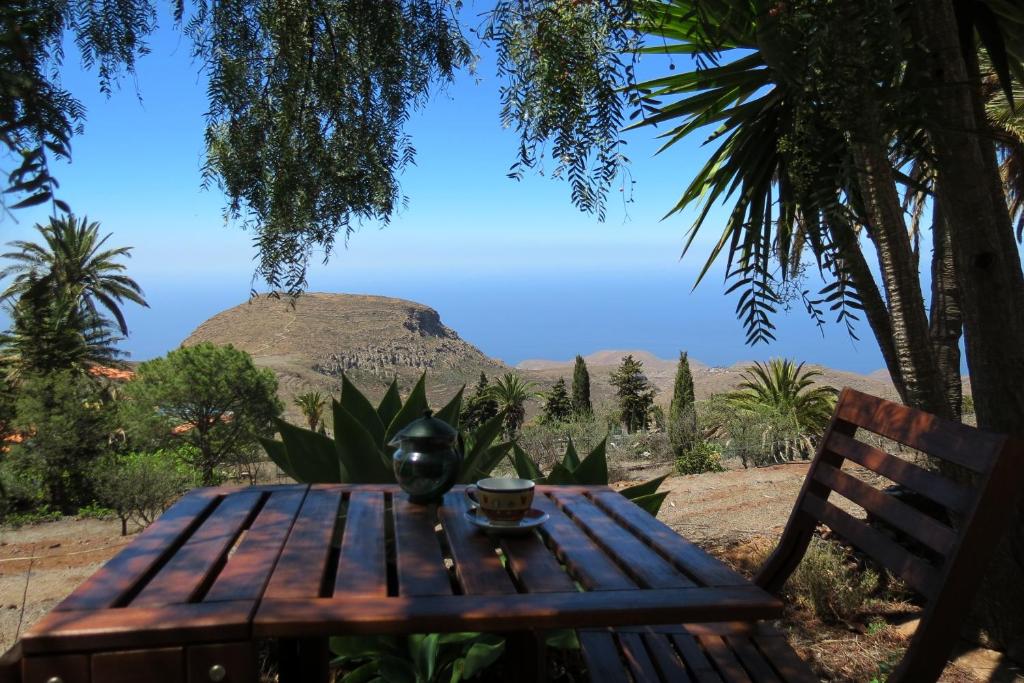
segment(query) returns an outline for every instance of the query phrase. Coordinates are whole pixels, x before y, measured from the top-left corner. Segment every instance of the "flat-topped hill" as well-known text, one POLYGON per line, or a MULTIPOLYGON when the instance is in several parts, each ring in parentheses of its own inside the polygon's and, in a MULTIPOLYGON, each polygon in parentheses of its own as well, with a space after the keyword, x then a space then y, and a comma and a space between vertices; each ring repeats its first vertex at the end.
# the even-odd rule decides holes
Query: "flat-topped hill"
POLYGON ((284 399, 289 403, 294 395, 315 389, 337 396, 342 371, 347 373, 373 398, 378 398, 395 375, 406 392, 424 370, 428 371, 432 396, 449 397, 461 385, 475 382, 481 371, 493 375, 506 369, 500 362, 489 358, 442 323, 436 310, 418 303, 389 297, 326 293, 305 293, 296 299, 260 297, 223 311, 203 323, 182 343, 187 346, 207 341, 219 344, 229 343, 251 354, 259 365, 273 369, 278 374, 284 399))

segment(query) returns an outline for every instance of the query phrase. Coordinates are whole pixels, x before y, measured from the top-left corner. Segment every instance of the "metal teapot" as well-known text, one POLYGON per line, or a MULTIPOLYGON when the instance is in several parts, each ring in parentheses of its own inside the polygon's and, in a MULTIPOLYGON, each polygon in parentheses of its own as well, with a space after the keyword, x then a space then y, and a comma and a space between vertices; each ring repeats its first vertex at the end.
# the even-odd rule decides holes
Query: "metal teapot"
POLYGON ((444 494, 456 483, 461 467, 463 457, 458 448, 458 432, 447 423, 433 416, 431 410, 425 410, 422 417, 410 423, 397 433, 387 445, 397 448, 392 457, 393 468, 397 482, 408 495, 410 502, 421 504, 440 502, 444 494))

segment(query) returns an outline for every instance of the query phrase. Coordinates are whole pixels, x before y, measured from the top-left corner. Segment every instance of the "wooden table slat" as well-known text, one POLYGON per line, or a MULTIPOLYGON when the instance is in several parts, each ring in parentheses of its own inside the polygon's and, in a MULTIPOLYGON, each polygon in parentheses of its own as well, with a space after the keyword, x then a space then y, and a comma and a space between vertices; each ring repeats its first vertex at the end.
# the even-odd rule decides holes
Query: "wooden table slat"
POLYGON ((599 624, 613 626, 647 623, 660 623, 767 619, 782 616, 782 602, 754 585, 743 587, 654 589, 635 589, 566 593, 521 593, 509 595, 462 595, 455 599, 444 595, 391 597, 383 600, 371 598, 283 600, 263 599, 254 620, 254 634, 258 637, 300 637, 324 635, 476 631, 542 630, 599 624))
POLYGON ((558 557, 588 590, 610 590, 635 588, 635 584, 627 576, 613 561, 606 556, 596 544, 545 495, 539 494, 535 496, 534 507, 542 510, 550 515, 550 519, 541 527, 541 533, 549 543, 553 544, 558 557))
POLYGON ((264 494, 258 491, 246 491, 228 495, 195 532, 130 603, 131 607, 149 607, 190 602, 204 585, 232 546, 264 494))
POLYGON ((452 594, 452 586, 435 529, 437 522, 437 508, 432 505, 418 505, 409 502, 405 494, 396 494, 392 500, 395 529, 395 546, 399 596, 432 596, 452 594))
POLYGON ((497 542, 485 534, 465 517, 465 512, 470 509, 470 504, 464 493, 460 490, 447 493, 439 514, 453 558, 457 578, 465 593, 478 594, 510 594, 518 591, 496 552, 497 542))
POLYGON ((623 567, 641 586, 651 588, 687 587, 695 585, 661 556, 621 526, 604 511, 582 495, 555 493, 553 498, 589 535, 611 555, 629 560, 623 567))
POLYGON ((263 593, 273 568, 282 550, 306 494, 306 488, 273 491, 235 551, 202 600, 206 602, 242 600, 258 600, 263 593))
POLYGON ((334 586, 334 596, 353 594, 387 596, 386 542, 385 535, 385 498, 381 491, 356 491, 351 494, 347 508, 336 576, 334 586))
POLYGON ((593 499, 614 518, 668 558, 678 567, 702 584, 708 586, 739 586, 748 585, 749 581, 709 554, 693 543, 687 540, 651 515, 615 492, 607 490, 592 494, 593 499))
POLYGON ((208 510, 217 503, 221 492, 213 488, 195 489, 183 497, 166 511, 113 558, 84 582, 69 596, 56 607, 56 611, 70 611, 107 608, 116 605, 133 590, 141 579, 166 560, 200 522, 208 510))
POLYGON ((150 647, 231 640, 248 640, 251 634, 250 625, 255 605, 252 601, 195 603, 147 607, 131 607, 92 611, 70 611, 52 612, 41 619, 23 637, 23 650, 26 656, 42 653, 75 652, 150 647))
POLYGON ((331 545, 342 496, 342 490, 311 487, 305 499, 264 594, 264 598, 312 598, 320 595, 331 550, 331 545))
POLYGON ((511 573, 527 592, 570 592, 577 589, 576 584, 563 567, 547 548, 541 543, 534 534, 524 536, 508 537, 501 539, 501 547, 508 561, 511 573))

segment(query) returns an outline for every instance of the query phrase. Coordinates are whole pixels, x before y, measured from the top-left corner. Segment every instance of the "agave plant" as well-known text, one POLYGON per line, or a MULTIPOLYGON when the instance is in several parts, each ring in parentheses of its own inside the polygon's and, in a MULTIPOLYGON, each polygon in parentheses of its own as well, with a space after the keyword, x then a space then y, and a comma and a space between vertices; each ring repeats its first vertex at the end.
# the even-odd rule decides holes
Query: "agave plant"
MULTIPOLYGON (((346 376, 342 375, 342 392, 339 400, 332 400, 334 438, 278 419, 276 425, 282 440, 261 439, 262 443, 270 458, 290 477, 302 483, 395 483, 392 465, 393 448, 387 444, 395 434, 429 408, 426 395, 424 372, 404 403, 399 393, 397 380, 391 384, 380 403, 375 407, 346 376)), ((512 443, 494 443, 501 432, 505 415, 502 411, 471 433, 460 433, 459 442, 464 458, 457 483, 469 483, 485 476, 511 451, 512 443)), ((435 416, 458 429, 464 386, 445 406, 434 412, 435 416)))
MULTIPOLYGON (((606 453, 606 439, 602 440, 593 450, 581 460, 570 437, 565 453, 561 462, 556 463, 547 475, 543 474, 532 458, 516 444, 512 445, 512 457, 513 465, 519 477, 533 480, 538 484, 561 485, 607 485, 609 481, 606 453)), ((657 514, 668 492, 656 492, 661 484, 669 475, 667 474, 619 491, 619 493, 652 515, 657 514)))

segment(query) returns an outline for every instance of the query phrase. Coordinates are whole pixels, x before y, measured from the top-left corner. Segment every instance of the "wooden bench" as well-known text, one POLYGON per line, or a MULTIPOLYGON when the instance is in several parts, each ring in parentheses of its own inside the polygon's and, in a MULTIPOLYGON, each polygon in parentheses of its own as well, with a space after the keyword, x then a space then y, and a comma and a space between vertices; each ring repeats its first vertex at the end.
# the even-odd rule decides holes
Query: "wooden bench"
MULTIPOLYGON (((756 576, 755 583, 777 594, 804 555, 817 527, 821 523, 903 581, 926 602, 922 618, 903 658, 888 680, 893 683, 934 681, 941 674, 985 569, 1011 515, 1006 512, 1024 486, 1024 446, 1018 439, 977 429, 846 388, 843 391, 778 546, 756 576), (844 465, 863 467, 942 506, 956 524, 950 526, 851 475, 844 465), (944 470, 959 469, 961 474, 954 478, 892 455, 856 439, 858 429, 870 432, 931 456, 944 470), (852 515, 834 504, 833 494, 862 507, 872 524, 852 515)), ((787 643, 782 633, 766 624, 728 623, 581 631, 580 640, 592 680, 604 683, 662 681, 818 681, 787 643)))

